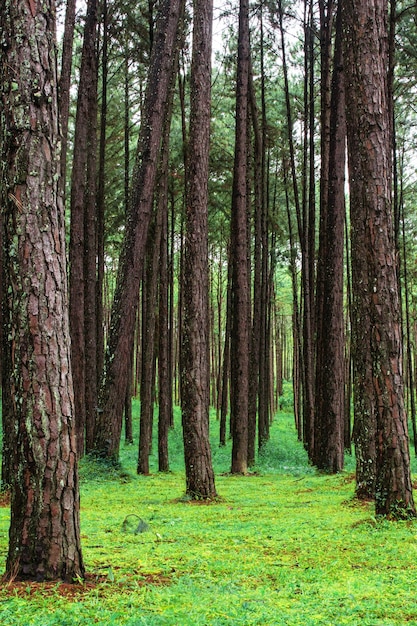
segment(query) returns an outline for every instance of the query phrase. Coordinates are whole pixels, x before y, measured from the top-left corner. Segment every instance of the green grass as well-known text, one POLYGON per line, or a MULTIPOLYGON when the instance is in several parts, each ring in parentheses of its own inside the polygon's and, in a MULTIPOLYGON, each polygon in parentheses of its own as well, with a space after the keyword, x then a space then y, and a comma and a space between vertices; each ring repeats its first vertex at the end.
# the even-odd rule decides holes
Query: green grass
MULTIPOLYGON (((182 456, 180 417, 176 415, 177 427, 171 434, 171 473, 158 474, 154 455, 151 464, 152 474, 147 477, 135 475, 137 446, 121 446, 122 470, 104 470, 89 460, 81 463, 82 492, 81 515, 83 551, 89 579, 69 597, 61 585, 23 585, 12 590, 4 586, 0 591, 0 625, 68 626, 97 624, 109 626, 170 625, 263 625, 354 625, 367 626, 417 624, 417 522, 389 522, 375 518, 372 505, 354 502, 353 459, 347 459, 347 471, 335 476, 321 475, 308 465, 304 450, 295 438, 291 415, 280 413, 273 424, 271 438, 252 475, 245 477, 230 476, 230 442, 224 449, 217 446, 218 423, 212 421, 213 453, 219 502, 207 505, 180 502, 185 483, 182 456)), ((3 507, 0 511, 0 564, 4 564, 7 548, 8 510, 3 507)))

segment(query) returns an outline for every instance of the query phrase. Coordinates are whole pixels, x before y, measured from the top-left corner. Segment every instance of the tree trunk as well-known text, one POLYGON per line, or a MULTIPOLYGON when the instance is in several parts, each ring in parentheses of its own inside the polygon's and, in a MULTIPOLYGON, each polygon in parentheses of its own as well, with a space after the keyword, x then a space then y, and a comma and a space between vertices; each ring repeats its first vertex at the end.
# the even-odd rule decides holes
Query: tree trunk
POLYGON ((235 154, 233 180, 231 227, 232 296, 231 361, 231 418, 233 439, 231 472, 242 474, 247 473, 248 430, 249 356, 249 332, 248 323, 249 315, 247 216, 247 183, 248 119, 248 86, 250 50, 249 33, 249 11, 248 0, 240 0, 236 100, 235 154))
POLYGON ((344 5, 344 24, 346 35, 346 93, 352 236, 353 297, 354 304, 355 332, 353 348, 356 371, 355 382, 355 397, 368 411, 362 415, 361 430, 356 433, 356 445, 369 441, 369 433, 375 432, 375 493, 376 513, 394 517, 403 517, 415 514, 410 473, 407 424, 404 402, 400 316, 393 227, 391 190, 392 140, 389 114, 387 80, 388 55, 387 44, 387 0, 375 0, 364 3, 359 0, 347 0, 344 5), (364 386, 358 387, 358 363, 364 363, 363 354, 367 356, 364 386))
MULTIPOLYGON (((96 38, 97 16, 97 0, 88 0, 85 24, 75 127, 74 149, 71 182, 71 210, 69 258, 70 262, 69 288, 70 292, 70 322, 72 367, 75 397, 75 419, 77 435, 77 448, 80 456, 84 453, 87 402, 86 397, 87 386, 86 375, 86 315, 90 315, 91 306, 90 291, 87 291, 86 279, 93 281, 95 290, 95 269, 92 277, 86 275, 86 271, 91 271, 90 266, 92 255, 86 254, 86 247, 93 243, 94 247, 94 261, 96 252, 95 225, 95 176, 93 159, 95 159, 96 142, 93 130, 96 126, 97 80, 96 38)), ((92 347, 90 336, 88 342, 88 353, 92 347)), ((92 319, 87 322, 91 325, 95 320, 95 310, 92 319)))
POLYGON ((230 251, 228 257, 227 287, 226 288, 226 320, 224 336, 223 356, 222 363, 222 374, 220 408, 220 422, 219 443, 221 447, 226 445, 227 416, 229 403, 230 359, 230 338, 232 321, 231 302, 232 298, 231 291, 231 274, 230 251))
POLYGON ((140 425, 139 448, 137 474, 149 474, 149 458, 152 446, 152 440, 154 409, 155 351, 156 343, 155 338, 157 317, 156 313, 158 273, 161 232, 161 220, 159 215, 155 215, 154 222, 151 226, 147 244, 147 261, 143 285, 143 294, 144 302, 142 324, 142 359, 140 393, 140 425))
MULTIPOLYGON (((97 181, 97 205, 96 212, 97 254, 96 304, 96 321, 95 325, 96 339, 96 382, 94 391, 96 396, 104 361, 104 313, 103 290, 105 271, 105 220, 106 190, 105 179, 106 151, 108 73, 108 41, 109 37, 108 30, 108 5, 107 0, 102 0, 102 23, 103 33, 102 37, 101 104, 98 166, 97 181)), ((87 420, 86 431, 86 453, 92 452, 94 445, 95 415, 95 410, 87 420)), ((97 397, 95 401, 97 406, 97 397)))
POLYGON ((6 569, 6 579, 47 580, 71 580, 84 574, 80 540, 76 438, 73 426, 74 404, 70 360, 65 255, 64 212, 59 191, 58 115, 57 110, 54 2, 45 0, 41 12, 24 1, 9 3, 0 11, 0 35, 2 42, 0 54, 0 78, 2 86, 2 101, 0 120, 2 143, 1 199, 7 236, 5 240, 5 265, 7 273, 7 315, 6 324, 10 365, 10 413, 13 418, 14 444, 12 452, 12 484, 10 538, 6 569))
POLYGON ((345 378, 343 312, 343 265, 345 202, 345 150, 346 132, 343 71, 341 48, 341 11, 339 6, 336 23, 336 33, 330 117, 329 168, 327 191, 328 197, 321 209, 323 213, 320 222, 319 274, 321 279, 318 285, 323 290, 317 300, 323 304, 317 319, 316 365, 315 440, 313 461, 319 469, 334 472, 342 470, 344 462, 344 390, 345 378))
POLYGON ((211 87, 211 58, 213 5, 211 0, 194 0, 193 27, 193 43, 190 92, 191 99, 189 145, 187 164, 186 197, 186 236, 183 281, 184 296, 183 300, 182 371, 181 397, 186 479, 186 494, 195 499, 213 499, 216 494, 209 439, 209 394, 210 390, 209 359, 209 315, 208 221, 207 217, 210 131, 211 87))
POLYGON ((70 104, 71 72, 72 67, 75 24, 76 4, 76 0, 67 0, 66 4, 65 21, 62 45, 62 50, 61 73, 59 81, 59 115, 61 135, 60 176, 60 194, 65 200, 66 182, 66 175, 68 136, 68 131, 70 104))
POLYGON ((250 340, 250 369, 248 415, 248 467, 255 464, 255 448, 257 417, 259 402, 260 370, 261 320, 262 309, 261 305, 262 271, 262 210, 263 196, 262 151, 262 135, 259 123, 259 116, 256 101, 252 68, 250 68, 249 81, 250 112, 254 138, 253 153, 253 159, 254 209, 253 213, 254 231, 254 243, 253 256, 254 260, 253 279, 253 297, 252 322, 250 340))
POLYGON ((137 160, 133 178, 133 183, 125 234, 120 261, 115 295, 113 305, 104 372, 100 388, 99 401, 100 412, 97 417, 97 426, 95 436, 95 450, 97 454, 114 460, 118 460, 129 351, 133 341, 140 282, 142 274, 147 237, 152 209, 153 195, 163 123, 167 108, 167 95, 173 79, 173 59, 177 38, 177 32, 183 0, 163 0, 160 5, 157 25, 151 59, 141 125, 137 160))

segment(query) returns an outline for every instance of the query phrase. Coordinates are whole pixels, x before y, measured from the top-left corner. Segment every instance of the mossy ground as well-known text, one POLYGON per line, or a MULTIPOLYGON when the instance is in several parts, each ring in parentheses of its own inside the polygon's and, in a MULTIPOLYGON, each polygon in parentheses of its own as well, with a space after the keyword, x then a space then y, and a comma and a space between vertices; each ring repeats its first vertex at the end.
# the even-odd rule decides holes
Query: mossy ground
MULTIPOLYGON (((357 503, 354 499, 353 460, 348 458, 346 471, 335 476, 317 474, 308 464, 303 448, 296 440, 289 414, 280 413, 274 421, 270 441, 252 474, 245 477, 230 476, 230 443, 225 449, 217 446, 218 423, 212 422, 214 464, 219 501, 209 504, 180 501, 184 491, 180 420, 171 435, 171 473, 158 475, 154 456, 151 476, 136 476, 136 446, 122 447, 122 469, 103 468, 88 460, 81 463, 82 493, 82 541, 88 579, 73 585, 23 583, 0 589, 0 624, 13 626, 34 624, 39 626, 112 625, 210 625, 356 625, 364 626, 417 624, 417 522, 389 522, 375 518, 372 504, 357 503)), ((0 564, 5 564, 9 510, 4 505, 0 510, 0 564)))

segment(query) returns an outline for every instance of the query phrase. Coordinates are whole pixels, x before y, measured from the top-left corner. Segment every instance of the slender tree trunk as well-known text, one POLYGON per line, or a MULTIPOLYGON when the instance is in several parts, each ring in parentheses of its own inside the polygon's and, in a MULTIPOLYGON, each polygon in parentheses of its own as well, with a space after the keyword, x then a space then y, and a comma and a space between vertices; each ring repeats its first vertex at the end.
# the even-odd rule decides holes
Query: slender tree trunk
POLYGON ((61 73, 59 81, 59 113, 61 137, 60 172, 60 194, 64 199, 65 204, 67 153, 68 147, 68 133, 70 102, 71 74, 72 67, 76 4, 76 0, 67 0, 66 7, 64 30, 62 45, 62 52, 61 73))
POLYGON ((346 132, 341 31, 341 11, 339 3, 336 25, 336 33, 331 102, 329 155, 328 198, 321 210, 326 212, 320 221, 321 228, 320 237, 319 264, 321 277, 320 285, 323 291, 319 299, 322 304, 321 313, 318 317, 317 339, 316 384, 315 444, 313 460, 319 469, 335 472, 341 471, 344 464, 344 395, 345 379, 343 311, 343 272, 345 201, 345 150, 346 132))
MULTIPOLYGON (((107 0, 102 0, 102 25, 103 29, 102 44, 102 78, 100 128, 97 185, 96 229, 97 233, 97 271, 96 294, 96 322, 95 326, 96 332, 96 395, 104 363, 104 314, 103 287, 105 271, 105 168, 106 147, 108 72, 108 9, 107 0)), ((86 453, 93 451, 94 442, 95 413, 87 420, 86 435, 86 453)))
MULTIPOLYGON (((86 271, 91 271, 90 264, 92 256, 85 253, 86 247, 93 243, 94 247, 94 260, 96 252, 96 243, 94 223, 95 217, 95 176, 93 159, 95 158, 96 143, 93 131, 96 127, 97 82, 96 33, 97 23, 97 0, 89 0, 87 6, 79 84, 75 131, 71 184, 71 212, 69 257, 70 265, 69 287, 70 291, 70 320, 72 367, 74 381, 75 403, 75 416, 77 436, 77 448, 80 455, 84 454, 87 402, 86 393, 87 389, 86 374, 86 341, 90 359, 91 337, 86 338, 86 314, 90 315, 91 303, 89 290, 87 296, 86 271)), ((94 271, 93 277, 88 275, 95 285, 96 276, 94 271)), ((95 319, 95 312, 93 312, 93 322, 95 319)))
POLYGON ((0 113, 1 155, 1 201, 6 230, 4 263, 6 270, 7 316, 5 320, 8 345, 10 417, 14 434, 11 464, 13 477, 9 545, 5 577, 9 580, 71 580, 84 574, 80 540, 78 475, 75 431, 73 427, 74 403, 70 362, 64 221, 64 211, 59 189, 58 109, 55 46, 55 2, 45 0, 41 11, 23 1, 7 3, 0 13, 0 79, 2 90, 0 113), (17 111, 26 111, 27 115, 21 116, 17 111))
POLYGON ((177 40, 177 33, 183 0, 163 0, 160 5, 158 19, 150 65, 140 134, 137 161, 133 178, 133 185, 125 234, 120 261, 115 295, 113 305, 104 372, 100 388, 99 401, 100 412, 97 417, 97 426, 95 436, 95 450, 98 455, 118 460, 122 420, 123 408, 130 347, 133 341, 139 289, 143 266, 148 230, 150 221, 159 150, 167 104, 168 92, 173 79, 173 57, 177 40))
POLYGON ((170 374, 171 369, 169 335, 169 304, 168 255, 168 170, 164 167, 163 177, 166 182, 164 198, 164 211, 162 223, 159 276, 159 325, 158 358, 159 413, 158 418, 158 470, 166 473, 169 469, 168 442, 168 434, 170 426, 172 409, 172 378, 170 374))
POLYGON ((212 0, 193 0, 193 42, 190 93, 191 105, 186 187, 186 234, 183 281, 184 296, 183 307, 182 372, 181 398, 186 480, 186 492, 192 499, 213 499, 216 494, 209 439, 209 402, 210 398, 209 345, 209 316, 208 218, 208 190, 211 90, 211 60, 213 5, 212 0))
POLYGON ((269 261, 268 238, 268 211, 267 156, 266 152, 267 140, 266 98, 265 75, 264 34, 262 7, 260 28, 261 38, 260 54, 261 76, 261 130, 262 134, 261 147, 261 237, 260 243, 261 247, 260 255, 261 259, 260 313, 259 346, 259 367, 258 380, 259 387, 258 392, 259 396, 258 407, 258 447, 260 450, 269 438, 269 419, 270 415, 269 392, 269 372, 268 354, 269 350, 268 321, 269 274, 268 267, 269 261))
POLYGON ((231 291, 231 272, 230 251, 228 254, 228 266, 226 294, 226 321, 224 339, 222 366, 221 398, 220 407, 220 425, 219 442, 220 446, 226 446, 227 430, 227 416, 229 404, 230 360, 230 342, 231 326, 232 322, 231 317, 232 314, 231 307, 232 296, 231 291))
POLYGON ((248 275, 247 212, 247 162, 248 140, 247 132, 248 126, 248 84, 250 51, 249 32, 249 11, 248 0, 240 0, 237 72, 236 105, 235 150, 232 201, 231 232, 232 293, 231 363, 231 418, 233 439, 231 472, 243 474, 247 473, 249 376, 249 339, 248 316, 249 308, 248 275))
POLYGON ((309 268, 309 252, 308 247, 309 241, 307 223, 307 201, 305 197, 302 208, 300 202, 297 175, 295 150, 293 136, 293 123, 291 107, 285 40, 284 34, 282 2, 278 1, 282 52, 286 107, 290 161, 290 167, 299 239, 300 243, 302 260, 301 279, 302 309, 299 314, 300 327, 297 334, 301 349, 298 361, 300 368, 300 380, 302 384, 303 410, 302 420, 303 424, 303 441, 310 455, 314 448, 314 393, 313 389, 314 379, 314 356, 312 350, 313 343, 312 330, 312 318, 311 301, 313 285, 309 284, 310 273, 309 268), (301 328, 302 321, 302 335, 300 334, 301 328))
POLYGON ((356 444, 360 453, 362 444, 368 445, 369 433, 375 432, 375 494, 376 513, 399 518, 415 515, 410 472, 407 424, 404 402, 400 317, 391 194, 392 136, 389 115, 387 80, 388 53, 387 30, 387 0, 370 0, 364 3, 359 0, 346 0, 344 7, 344 24, 346 35, 346 90, 352 236, 353 293, 355 322, 354 352, 356 409, 359 402, 369 410, 361 415, 361 429, 356 435, 356 444), (360 388, 358 363, 362 363, 364 352, 367 357, 366 383, 360 388))
POLYGON ((254 144, 253 148, 254 154, 253 179, 254 183, 254 245, 253 254, 254 260, 253 283, 253 303, 252 322, 250 342, 250 367, 249 390, 248 419, 248 466, 252 466, 255 461, 255 445, 260 377, 261 312, 262 262, 262 213, 263 191, 262 184, 263 180, 262 173, 262 135, 260 127, 254 87, 252 68, 250 68, 249 83, 250 111, 254 137, 254 144))
MULTIPOLYGON (((158 399, 159 403, 158 426, 158 449, 159 471, 169 471, 168 452, 168 434, 171 422, 172 408, 172 384, 170 348, 169 288, 168 271, 168 186, 169 174, 168 170, 169 144, 169 134, 170 124, 167 124, 162 149, 161 169, 158 196, 159 209, 161 220, 160 251, 159 258, 159 322, 158 357, 158 399)), ((167 116, 171 117, 172 112, 167 116)))
POLYGON ((142 360, 140 394, 141 405, 140 410, 140 426, 139 451, 137 473, 142 474, 149 474, 149 456, 151 452, 154 410, 155 352, 156 348, 157 300, 158 275, 160 247, 161 243, 162 215, 159 206, 149 233, 147 245, 147 264, 143 290, 143 298, 145 299, 144 312, 142 323, 142 360))

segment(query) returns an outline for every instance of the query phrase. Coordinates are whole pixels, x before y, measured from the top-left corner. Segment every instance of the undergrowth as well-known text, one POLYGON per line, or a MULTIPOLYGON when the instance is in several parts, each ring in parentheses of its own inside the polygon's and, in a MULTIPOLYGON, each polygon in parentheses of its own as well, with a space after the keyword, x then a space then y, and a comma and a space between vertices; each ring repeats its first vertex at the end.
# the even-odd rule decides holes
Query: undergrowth
MULTIPOLYGON (((175 428, 170 434, 171 472, 158 474, 155 445, 149 476, 136 476, 137 445, 121 445, 121 466, 109 466, 86 457, 80 464, 82 544, 88 577, 74 585, 22 583, 0 589, 0 624, 7 626, 87 626, 94 624, 109 626, 313 625, 417 625, 417 524, 411 521, 393 523, 376 518, 372 504, 354 500, 354 459, 346 458, 346 471, 335 476, 318 474, 308 463, 305 451, 295 436, 291 413, 278 413, 271 428, 271 438, 248 476, 229 476, 231 445, 218 447, 218 422, 212 418, 212 449, 219 500, 210 504, 182 500, 185 486, 180 415, 175 413, 175 428)), ((0 565, 5 563, 9 517, 7 506, 0 507, 0 565)), ((135 402, 134 413, 137 419, 138 407, 135 402)))

